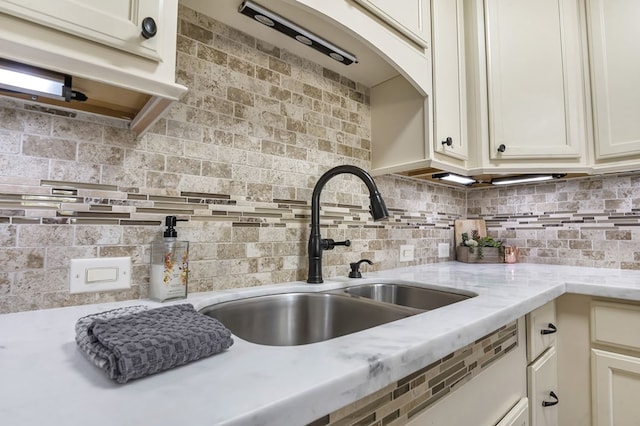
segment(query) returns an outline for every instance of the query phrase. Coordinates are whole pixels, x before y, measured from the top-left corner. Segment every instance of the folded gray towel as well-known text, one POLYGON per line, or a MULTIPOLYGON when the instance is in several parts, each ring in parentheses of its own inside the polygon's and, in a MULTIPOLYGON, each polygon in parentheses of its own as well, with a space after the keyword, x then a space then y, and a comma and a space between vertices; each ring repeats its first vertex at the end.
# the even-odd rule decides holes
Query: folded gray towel
POLYGON ((181 304, 152 309, 142 306, 135 306, 113 310, 80 318, 76 324, 76 343, 94 364, 105 371, 109 377, 121 383, 169 369, 222 351, 230 347, 233 343, 230 332, 219 321, 197 312, 191 304, 181 304))

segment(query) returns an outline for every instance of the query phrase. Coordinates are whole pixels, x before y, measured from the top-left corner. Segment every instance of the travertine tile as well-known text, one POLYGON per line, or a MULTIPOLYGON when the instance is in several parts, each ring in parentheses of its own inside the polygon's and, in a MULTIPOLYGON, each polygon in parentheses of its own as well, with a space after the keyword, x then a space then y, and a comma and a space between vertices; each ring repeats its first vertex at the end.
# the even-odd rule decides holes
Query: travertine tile
MULTIPOLYGON (((369 88, 276 46, 272 46, 180 5, 176 80, 189 87, 189 93, 139 139, 122 122, 81 113, 64 114, 55 109, 0 98, 0 183, 9 186, 0 188, 0 216, 0 252, 7 268, 0 273, 0 312, 145 297, 149 289, 149 243, 162 237, 164 215, 175 214, 190 221, 178 223, 179 236, 191 242, 191 278, 194 288, 202 291, 305 279, 311 194, 319 175, 337 164, 351 164, 370 169, 371 145, 369 88), (131 256, 135 266, 133 289, 121 292, 72 296, 61 286, 38 290, 36 277, 55 270, 64 275, 70 259, 98 256, 131 256), (72 200, 41 199, 38 206, 24 206, 14 198, 2 200, 4 193, 46 196, 61 194, 76 198, 72 200), (10 292, 11 285, 23 291, 17 295, 10 292)), ((364 256, 375 261, 372 270, 398 267, 398 244, 416 245, 416 264, 439 261, 436 248, 438 242, 451 242, 453 219, 476 215, 491 220, 491 233, 520 248, 520 261, 575 264, 616 268, 638 268, 640 227, 629 227, 640 222, 640 178, 635 174, 562 180, 549 184, 479 189, 453 188, 396 176, 380 176, 375 179, 393 216, 390 222, 373 223, 368 216, 368 199, 365 187, 349 174, 333 178, 323 190, 323 236, 353 242, 349 250, 328 253, 324 260, 325 275, 344 275, 347 263, 364 256)))

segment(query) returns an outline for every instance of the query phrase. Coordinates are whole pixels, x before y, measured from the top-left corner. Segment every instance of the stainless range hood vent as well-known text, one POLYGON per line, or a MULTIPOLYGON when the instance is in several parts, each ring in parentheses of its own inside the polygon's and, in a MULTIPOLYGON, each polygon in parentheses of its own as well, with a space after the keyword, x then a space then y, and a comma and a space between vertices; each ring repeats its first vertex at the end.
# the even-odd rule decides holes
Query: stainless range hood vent
POLYGON ((349 65, 358 62, 355 56, 338 47, 316 35, 300 27, 284 18, 253 2, 246 0, 239 6, 239 12, 253 19, 262 24, 272 28, 320 52, 345 65, 349 65))

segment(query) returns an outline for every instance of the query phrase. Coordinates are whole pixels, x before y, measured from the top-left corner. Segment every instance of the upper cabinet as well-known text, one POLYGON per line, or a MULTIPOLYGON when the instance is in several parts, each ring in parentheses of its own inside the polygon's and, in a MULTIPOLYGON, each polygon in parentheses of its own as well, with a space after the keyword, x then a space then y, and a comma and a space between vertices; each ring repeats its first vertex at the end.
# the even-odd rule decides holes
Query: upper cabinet
POLYGON ((158 61, 161 60, 157 37, 157 21, 160 14, 160 1, 112 0, 107 2, 100 0, 87 0, 80 2, 72 0, 34 0, 26 2, 22 0, 0 0, 0 11, 65 32, 135 54, 158 61), (141 37, 143 31, 147 32, 141 37))
POLYGON ((426 96, 417 91, 402 75, 371 88, 372 126, 372 168, 374 174, 401 173, 413 176, 431 175, 436 168, 466 173, 468 155, 467 134, 466 85, 463 0, 432 0, 429 5, 431 35, 429 41, 432 66, 422 71, 424 75, 431 76, 431 85, 426 96))
MULTIPOLYGON (((640 15, 640 3, 636 0, 588 0, 587 5, 587 18, 590 46, 592 100, 596 156, 596 160, 620 160, 631 159, 636 166, 640 152, 640 88, 640 27, 637 20, 640 15)), ((608 167, 603 161, 595 167, 608 167)))
POLYGON ((428 47, 430 39, 429 10, 429 0, 404 0, 399 8, 397 0, 354 0, 380 18, 417 44, 424 47, 428 47))
POLYGON ((69 103, 40 99, 44 102, 67 108, 112 116, 129 120, 131 129, 139 134, 149 128, 165 110, 186 93, 187 88, 175 83, 175 66, 178 0, 115 0, 107 2, 96 0, 79 1, 63 0, 53 2, 45 0, 20 1, 16 0, 0 0, 0 48, 2 58, 72 76, 73 89, 88 95, 88 101, 69 103))
POLYGON ((434 137, 433 142, 435 153, 461 160, 467 160, 468 154, 467 142, 465 56, 464 33, 464 9, 462 0, 432 0, 432 46, 433 68, 433 86, 432 107, 433 115, 432 128, 434 137))
POLYGON ((484 4, 473 1, 466 2, 474 18, 469 24, 474 48, 472 52, 476 77, 471 88, 475 123, 472 127, 478 148, 476 162, 479 170, 486 172, 569 171, 588 171, 585 63, 585 42, 581 22, 580 0, 542 0, 533 2, 525 0, 485 0, 484 4))
MULTIPOLYGON (((640 28, 634 20, 640 13, 640 2, 629 0, 608 1, 604 0, 430 0, 430 36, 431 70, 431 89, 424 93, 413 89, 399 77, 372 88, 372 116, 373 120, 372 165, 376 173, 401 173, 413 176, 428 175, 436 168, 471 175, 486 174, 553 173, 596 173, 636 170, 640 153, 640 57, 636 54, 640 49, 640 28)), ((390 14, 385 2, 358 0, 358 4, 371 3, 390 14)), ((397 14, 411 10, 416 14, 417 8, 407 7, 397 14)))

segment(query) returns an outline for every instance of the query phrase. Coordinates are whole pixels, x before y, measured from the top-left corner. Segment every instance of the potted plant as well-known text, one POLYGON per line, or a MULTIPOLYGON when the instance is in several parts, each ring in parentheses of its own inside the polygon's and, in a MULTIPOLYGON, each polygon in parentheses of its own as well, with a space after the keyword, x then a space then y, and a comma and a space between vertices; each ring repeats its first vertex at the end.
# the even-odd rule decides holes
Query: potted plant
POLYGON ((504 262, 504 247, 503 243, 488 236, 481 237, 477 231, 472 231, 471 236, 467 233, 461 233, 462 241, 456 251, 457 255, 457 260, 468 263, 500 263, 504 262))

